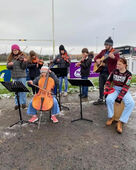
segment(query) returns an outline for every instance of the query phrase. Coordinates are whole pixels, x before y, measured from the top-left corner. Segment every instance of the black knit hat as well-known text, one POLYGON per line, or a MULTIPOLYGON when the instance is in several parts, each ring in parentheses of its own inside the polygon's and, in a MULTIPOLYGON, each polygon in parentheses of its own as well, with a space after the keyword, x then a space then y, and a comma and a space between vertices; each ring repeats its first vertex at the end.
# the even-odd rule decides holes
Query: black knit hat
POLYGON ((65 52, 65 49, 63 45, 60 45, 59 47, 59 51, 64 50, 65 52))
POLYGON ((104 45, 108 45, 113 46, 113 41, 110 36, 109 38, 105 40, 104 45))

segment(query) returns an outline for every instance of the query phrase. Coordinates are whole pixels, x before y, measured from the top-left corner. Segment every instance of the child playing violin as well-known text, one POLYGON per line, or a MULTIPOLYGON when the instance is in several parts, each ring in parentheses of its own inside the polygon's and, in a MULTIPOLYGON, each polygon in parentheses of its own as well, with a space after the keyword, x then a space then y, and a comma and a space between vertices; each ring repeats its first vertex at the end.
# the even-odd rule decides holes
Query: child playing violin
MULTIPOLYGON (((36 53, 34 51, 30 51, 29 56, 29 60, 27 68, 29 69, 29 76, 30 80, 33 80, 40 75, 40 70, 43 65, 44 61, 43 63, 43 59, 42 61, 38 58, 36 53)), ((32 88, 33 94, 37 93, 39 89, 33 86, 31 86, 32 88)))
MULTIPOLYGON (((93 54, 91 51, 90 54, 87 48, 83 48, 82 51, 82 60, 80 62, 76 63, 76 65, 74 66, 79 67, 80 65, 81 69, 80 71, 81 77, 82 79, 87 80, 89 75, 90 75, 90 69, 92 61, 93 55, 93 54)), ((81 97, 83 98, 87 98, 88 96, 88 87, 86 86, 82 86, 82 92, 81 97)))
MULTIPOLYGON (((53 98, 53 106, 51 110, 51 121, 52 119, 53 123, 57 123, 58 121, 57 117, 56 119, 56 114, 59 114, 60 111, 58 102, 56 98, 55 97, 54 95, 53 98)), ((33 99, 35 98, 33 98, 30 103, 28 107, 27 113, 28 115, 32 115, 32 117, 29 121, 29 122, 33 122, 32 123, 37 121, 38 120, 37 111, 33 106, 33 99)), ((40 81, 41 78, 46 77, 47 73, 49 68, 44 66, 43 66, 40 71, 41 73, 41 75, 33 80, 33 81, 31 80, 27 83, 30 83, 32 85, 38 85, 40 81)), ((59 81, 55 74, 55 73, 50 70, 49 71, 49 77, 50 77, 54 80, 55 84, 55 85, 59 85, 59 81)), ((53 94, 53 90, 52 88, 52 92, 53 94)))
MULTIPOLYGON (((11 76, 13 81, 19 81, 23 83, 25 86, 26 84, 26 74, 27 60, 27 56, 22 52, 21 51, 19 46, 15 44, 11 46, 11 52, 9 56, 8 55, 7 67, 11 72, 11 76)), ((22 108, 26 108, 26 93, 24 92, 20 92, 19 95, 20 104, 22 105, 22 108)), ((16 95, 15 97, 15 109, 16 111, 19 107, 18 106, 16 95)))
POLYGON ((53 64, 57 65, 59 69, 60 68, 65 68, 67 69, 66 76, 62 77, 59 77, 59 93, 62 94, 62 90, 63 78, 65 81, 65 83, 64 96, 67 96, 68 86, 68 74, 70 63, 70 59, 69 55, 68 55, 66 50, 64 46, 62 45, 60 45, 59 50, 59 52, 60 54, 56 56, 57 57, 53 60, 53 64))

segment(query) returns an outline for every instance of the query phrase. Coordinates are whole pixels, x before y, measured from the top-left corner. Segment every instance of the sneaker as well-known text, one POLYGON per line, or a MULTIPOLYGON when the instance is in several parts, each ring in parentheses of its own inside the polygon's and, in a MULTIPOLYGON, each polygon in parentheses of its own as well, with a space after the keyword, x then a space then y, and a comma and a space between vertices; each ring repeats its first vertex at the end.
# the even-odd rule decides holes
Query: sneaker
POLYGON ((14 108, 15 110, 19 109, 19 106, 17 104, 14 108))
POLYGON ((79 96, 83 96, 83 94, 79 94, 78 96, 81 97, 79 96))
POLYGON ((52 114, 51 119, 53 122, 54 123, 58 123, 58 120, 54 114, 53 116, 52 114))
POLYGON ((63 96, 65 97, 69 94, 67 92, 64 92, 63 96))
POLYGON ((81 98, 88 98, 88 96, 84 95, 82 95, 81 98))
POLYGON ((25 109, 27 107, 26 104, 22 104, 22 108, 25 109))
POLYGON ((34 122, 38 121, 38 117, 36 116, 32 116, 32 117, 29 121, 30 123, 34 123, 34 122))
POLYGON ((59 95, 62 96, 62 92, 60 92, 59 95))
POLYGON ((92 104, 97 105, 105 104, 106 103, 102 100, 104 99, 98 99, 97 101, 92 104))

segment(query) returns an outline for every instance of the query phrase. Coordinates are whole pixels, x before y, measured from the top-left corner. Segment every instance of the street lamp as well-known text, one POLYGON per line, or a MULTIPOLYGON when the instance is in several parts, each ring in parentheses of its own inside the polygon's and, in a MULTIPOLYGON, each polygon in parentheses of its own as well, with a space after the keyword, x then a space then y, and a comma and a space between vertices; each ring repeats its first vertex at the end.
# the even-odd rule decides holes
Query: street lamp
POLYGON ((98 42, 98 36, 96 36, 96 54, 97 52, 98 48, 97 50, 98 42))
POLYGON ((54 30, 55 26, 54 21, 54 0, 52 0, 52 36, 53 50, 53 58, 55 58, 55 39, 54 30))
POLYGON ((114 41, 114 35, 115 28, 113 26, 112 31, 112 35, 113 37, 112 37, 114 41))

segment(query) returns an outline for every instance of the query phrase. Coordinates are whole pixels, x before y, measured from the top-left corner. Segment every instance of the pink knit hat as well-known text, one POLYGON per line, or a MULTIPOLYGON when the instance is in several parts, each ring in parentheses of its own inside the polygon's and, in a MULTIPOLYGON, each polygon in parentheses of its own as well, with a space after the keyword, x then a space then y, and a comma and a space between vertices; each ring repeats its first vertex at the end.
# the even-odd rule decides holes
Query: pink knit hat
POLYGON ((14 50, 20 50, 20 47, 16 44, 15 44, 11 46, 11 50, 13 51, 14 50))

